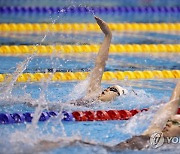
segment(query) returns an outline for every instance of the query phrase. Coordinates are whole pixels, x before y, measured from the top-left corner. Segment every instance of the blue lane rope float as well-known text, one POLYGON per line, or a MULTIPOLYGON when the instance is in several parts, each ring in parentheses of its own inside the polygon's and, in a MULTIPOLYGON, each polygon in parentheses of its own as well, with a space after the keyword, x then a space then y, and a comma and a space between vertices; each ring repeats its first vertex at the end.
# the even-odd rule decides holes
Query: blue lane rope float
MULTIPOLYGON (((126 110, 112 110, 104 111, 106 110, 91 111, 93 110, 87 111, 75 111, 71 113, 66 111, 63 111, 61 116, 63 121, 96 121, 115 120, 127 120, 138 113, 145 111, 149 111, 148 110, 146 107, 145 109, 138 110, 140 109, 126 110)), ((33 113, 25 112, 27 113, 14 113, 10 114, 6 113, 0 113, 0 124, 12 124, 17 123, 32 122, 33 117, 33 113)), ((40 122, 46 121, 52 117, 58 117, 59 113, 54 111, 49 111, 51 112, 42 112, 39 119, 40 122)), ((177 114, 180 114, 180 109, 179 107, 177 114)))
POLYGON ((100 13, 179 13, 180 11, 180 7, 178 6, 166 7, 168 6, 143 6, 145 7, 139 6, 135 7, 131 6, 132 7, 121 6, 105 7, 101 6, 97 7, 40 7, 36 6, 34 7, 28 6, 30 7, 12 6, 3 6, 1 7, 0 8, 0 12, 1 14, 24 13, 57 13, 61 12, 76 13, 85 13, 89 12, 100 13))
MULTIPOLYGON (((25 112, 27 113, 14 113, 10 114, 6 113, 0 113, 0 124, 10 124, 17 123, 32 122, 33 117, 33 113, 25 112)), ((51 111, 49 112, 42 112, 40 117, 39 120, 40 121, 46 121, 50 118, 53 117, 57 117, 59 113, 57 112, 51 111)), ((62 114, 62 120, 67 121, 73 121, 74 118, 71 113, 69 113, 65 111, 63 111, 62 114)))

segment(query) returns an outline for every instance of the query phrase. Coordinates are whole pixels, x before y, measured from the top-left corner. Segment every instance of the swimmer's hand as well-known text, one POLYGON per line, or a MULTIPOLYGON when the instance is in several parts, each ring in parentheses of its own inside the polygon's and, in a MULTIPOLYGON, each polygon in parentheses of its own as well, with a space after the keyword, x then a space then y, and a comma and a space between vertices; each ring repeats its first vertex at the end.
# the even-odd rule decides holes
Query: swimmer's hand
POLYGON ((106 22, 105 22, 101 19, 95 16, 94 17, 97 22, 97 23, 100 27, 103 32, 106 36, 111 36, 112 38, 112 34, 106 22))

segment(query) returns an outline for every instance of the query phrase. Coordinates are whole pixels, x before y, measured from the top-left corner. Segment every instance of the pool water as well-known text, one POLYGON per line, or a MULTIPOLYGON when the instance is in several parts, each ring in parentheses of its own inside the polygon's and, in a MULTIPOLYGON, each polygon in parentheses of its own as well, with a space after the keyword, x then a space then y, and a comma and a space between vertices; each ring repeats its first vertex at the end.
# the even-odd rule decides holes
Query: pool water
MULTIPOLYGON (((2 46, 7 44, 12 45, 25 45, 39 44, 43 45, 62 44, 93 44, 97 43, 99 44, 101 43, 103 39, 103 35, 100 33, 90 33, 84 32, 86 33, 79 32, 78 34, 73 32, 69 34, 63 33, 55 33, 41 34, 37 34, 31 33, 33 34, 21 33, 4 33, 2 32, 0 37, 2 46), (46 37, 46 38, 42 43, 42 38, 43 38, 46 37)), ((125 44, 178 44, 180 41, 180 37, 178 33, 170 33, 160 32, 156 33, 152 32, 113 32, 113 36, 112 43, 115 44, 120 44, 118 43, 125 44)))
MULTIPOLYGON (((143 112, 135 116, 131 120, 125 121, 111 121, 89 122, 81 122, 63 121, 62 124, 59 118, 53 118, 45 122, 40 122, 34 127, 29 123, 24 124, 0 125, 1 141, 1 148, 3 152, 7 151, 7 145, 12 146, 10 152, 17 152, 21 149, 23 154, 28 149, 31 151, 37 150, 32 146, 37 144, 39 140, 57 140, 57 138, 63 138, 67 137, 76 138, 82 138, 83 140, 110 145, 114 145, 134 135, 141 134, 147 127, 158 107, 169 99, 170 95, 175 84, 174 80, 148 80, 144 81, 116 81, 115 83, 128 88, 128 90, 134 89, 138 95, 137 96, 132 93, 129 94, 128 97, 124 96, 109 104, 102 103, 101 105, 94 105, 89 108, 85 107, 64 108, 70 112, 77 110, 95 110, 126 109, 136 109, 151 108, 151 110, 147 112, 143 112)), ((30 93, 30 98, 33 100, 37 100, 41 103, 45 101, 52 103, 57 103, 65 104, 69 97, 74 98, 80 96, 80 91, 75 97, 71 96, 72 90, 77 84, 77 82, 70 82, 66 83, 62 82, 63 83, 48 83, 48 85, 44 92, 45 94, 45 100, 42 98, 45 85, 41 83, 26 83, 21 84, 17 83, 13 88, 11 94, 9 94, 10 101, 6 101, 6 98, 1 97, 1 104, 0 113, 16 113, 33 112, 34 108, 19 103, 26 101, 30 93)), ((58 152, 67 153, 76 152, 80 147, 84 153, 96 151, 101 154, 101 151, 107 151, 101 147, 83 147, 83 145, 78 145, 73 147, 49 149, 49 153, 54 153, 58 152)), ((104 82, 102 87, 106 87, 113 84, 111 83, 104 82)), ((173 147, 172 150, 178 153, 179 149, 173 147)), ((78 90, 83 91, 83 86, 78 90)), ((129 150, 130 154, 131 150, 129 150)))
MULTIPOLYGON (((154 114, 163 104, 169 100, 177 79, 162 79, 140 80, 125 80, 120 81, 115 80, 102 82, 102 87, 105 88, 111 85, 118 84, 128 89, 130 93, 126 96, 120 97, 111 103, 104 103, 98 104, 88 107, 70 107, 66 105, 69 100, 80 98, 84 94, 88 81, 51 82, 53 81, 30 83, 0 83, 0 113, 15 113, 34 112, 37 114, 41 107, 34 108, 23 103, 26 102, 50 103, 62 104, 61 110, 65 110, 69 112, 84 110, 98 110, 125 109, 129 110, 136 109, 150 108, 149 111, 140 113, 136 115, 129 120, 113 121, 99 121, 87 122, 61 121, 61 117, 53 118, 45 122, 37 122, 35 118, 32 123, 0 125, 0 145, 1 153, 67 153, 105 153, 155 153, 169 153, 178 154, 180 149, 178 145, 167 145, 157 149, 145 150, 140 151, 128 150, 115 152, 109 151, 100 146, 93 146, 83 145, 79 143, 71 146, 66 146, 66 143, 73 139, 82 139, 90 142, 109 145, 112 146, 133 136, 141 134, 149 125, 152 119, 154 114), (56 141, 63 138, 62 146, 48 149, 38 149, 38 143, 42 140, 56 141), (136 96, 132 91, 133 89, 137 94, 136 96)), ((159 54, 122 54, 109 54, 109 58, 106 66, 105 71, 122 71, 165 70, 180 70, 180 55, 163 53, 159 54)), ((27 45, 46 44, 90 44, 101 43, 104 36, 100 33, 72 33, 68 34, 59 32, 61 33, 33 34, 23 33, 1 33, 0 40, 0 45, 19 45, 23 44, 27 45), (47 37, 42 42, 45 35, 47 37)), ((90 71, 94 65, 95 53, 81 54, 63 54, 61 53, 57 56, 35 56, 28 64, 23 73, 47 72, 90 71)), ((179 6, 178 0, 174 0, 163 2, 159 0, 155 1, 151 0, 138 0, 138 2, 131 0, 115 0, 113 1, 95 0, 94 3, 90 1, 53 1, 31 1, 25 0, 22 3, 8 0, 5 2, 0 1, 0 6, 58 6, 56 5, 65 6, 85 5, 92 6, 147 6, 145 5, 154 6, 179 6)), ((122 33, 113 32, 113 38, 112 43, 117 44, 157 44, 161 43, 166 44, 176 44, 180 43, 180 37, 178 33, 166 32, 149 32, 145 33, 139 32, 120 32, 122 33)), ((24 15, 22 14, 0 15, 0 22, 32 22, 82 22, 95 22, 92 13, 88 13, 86 15, 70 15, 66 12, 58 15, 54 14, 38 15, 32 15, 30 18, 28 14, 24 15)), ((147 17, 147 15, 125 14, 121 15, 103 14, 98 15, 108 22, 179 22, 179 14, 168 14, 168 17, 163 13, 157 16, 153 14, 152 18, 147 17)), ((18 65, 26 59, 26 56, 0 56, 0 73, 14 73, 18 65)))
MULTIPOLYGON (((2 142, 1 144, 2 150, 6 151, 9 144, 12 147, 11 152, 22 150, 22 154, 28 149, 31 153, 35 150, 32 144, 36 144, 39 140, 47 139, 54 140, 58 138, 63 138, 67 137, 76 138, 81 138, 84 140, 110 145, 114 145, 134 135, 142 133, 147 127, 159 105, 167 102, 173 89, 176 80, 171 79, 169 80, 142 80, 108 81, 110 82, 105 81, 102 83, 102 87, 106 87, 115 84, 121 85, 129 90, 134 89, 138 95, 134 95, 134 93, 130 93, 128 97, 124 96, 118 99, 112 103, 96 105, 89 107, 91 108, 83 107, 66 108, 64 109, 70 112, 77 110, 99 110, 122 109, 136 109, 151 108, 150 111, 136 115, 131 120, 125 121, 112 121, 90 122, 68 122, 64 121, 62 122, 57 118, 48 120, 47 122, 39 122, 35 128, 30 123, 24 124, 0 125, 2 142)), ((57 103, 66 104, 67 100, 74 99, 81 97, 85 89, 87 83, 82 81, 82 83, 79 87, 78 92, 71 89, 77 89, 76 86, 79 82, 59 82, 37 83, 17 83, 12 87, 12 91, 7 93, 11 101, 4 96, 3 90, 6 84, 1 84, 1 104, 0 113, 15 113, 34 112, 34 108, 29 107, 25 104, 20 104, 30 98, 30 100, 37 100, 41 103, 43 101, 51 103, 57 103)), ((122 71, 128 69, 128 70, 161 69, 162 64, 169 69, 173 69, 173 65, 179 69, 178 65, 180 64, 175 60, 170 60, 167 58, 162 59, 146 57, 137 57, 125 55, 124 56, 118 55, 110 55, 110 60, 115 60, 116 62, 121 58, 121 64, 118 63, 112 64, 108 62, 106 69, 113 71, 122 68, 122 71)), ((65 69, 75 71, 73 68, 80 69, 84 65, 83 69, 90 69, 93 65, 91 61, 79 58, 68 61, 64 63, 69 57, 65 60, 60 58, 56 59, 58 65, 51 65, 54 60, 47 57, 35 57, 29 64, 25 72, 36 72, 35 68, 41 71, 39 72, 43 72, 48 68, 65 69)), ((50 153, 58 153, 60 152, 65 153, 78 152, 79 148, 84 153, 97 151, 97 153, 108 152, 101 147, 95 147, 79 145, 75 145, 70 147, 65 147, 55 148, 48 151, 50 153)), ((15 66, 25 58, 22 57, 0 57, 3 64, 0 71, 3 73, 7 73, 14 72, 15 66), (12 63, 5 64, 9 59, 12 63)), ((176 147, 177 151, 173 148, 178 154, 178 147, 176 147)), ((132 153, 130 149, 128 153, 132 153)))

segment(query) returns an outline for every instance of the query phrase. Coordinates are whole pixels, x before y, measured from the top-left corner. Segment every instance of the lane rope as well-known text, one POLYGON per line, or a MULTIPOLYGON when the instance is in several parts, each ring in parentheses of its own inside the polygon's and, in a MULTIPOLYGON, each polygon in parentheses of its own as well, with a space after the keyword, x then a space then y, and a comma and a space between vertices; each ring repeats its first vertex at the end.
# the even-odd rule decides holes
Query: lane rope
MULTIPOLYGON (((86 111, 75 111, 71 113, 66 111, 63 111, 61 114, 61 120, 66 121, 98 121, 117 120, 128 120, 135 115, 139 113, 144 111, 148 111, 148 109, 146 107, 145 109, 137 110, 139 109, 127 110, 107 110, 109 111, 104 110, 92 111, 94 110, 86 111)), ((25 113, 11 113, 13 114, 5 113, 0 113, 0 124, 12 124, 17 123, 32 122, 33 117, 33 113, 27 112, 25 113)), ((58 118, 58 116, 60 113, 53 111, 49 111, 51 112, 42 112, 40 116, 39 121, 46 121, 53 117, 56 118, 58 118)), ((179 107, 177 114, 180 114, 180 109, 179 107)))
MULTIPOLYGON (((35 33, 40 32, 38 33, 53 32, 72 32, 76 31, 85 32, 90 32, 94 31, 95 32, 100 32, 100 30, 99 26, 95 23, 54 23, 56 24, 48 23, 24 23, 26 24, 20 23, 1 23, 0 26, 0 32, 18 32, 35 33)), ((108 23, 109 26, 112 31, 157 31, 180 31, 180 23, 108 23)))
POLYGON ((136 6, 138 7, 130 6, 131 7, 123 6, 116 6, 106 7, 102 6, 94 7, 83 7, 79 6, 75 7, 49 7, 31 6, 24 7, 22 6, 1 6, 0 9, 0 13, 5 14, 29 13, 29 14, 36 13, 34 14, 47 13, 54 13, 67 12, 73 14, 75 13, 82 14, 90 12, 99 13, 179 13, 180 11, 180 7, 178 6, 174 6, 170 7, 166 6, 136 6))
MULTIPOLYGON (((17 55, 32 54, 36 52, 39 55, 46 55, 58 53, 78 53, 89 52, 87 53, 94 52, 98 52, 100 47, 100 45, 94 44, 90 45, 37 45, 39 46, 31 45, 10 45, 12 46, 4 45, 0 46, 0 55, 9 55, 7 54, 13 55, 17 55)), ((123 44, 125 45, 119 44, 111 44, 110 47, 110 53, 137 53, 141 52, 146 53, 160 53, 158 52, 179 53, 180 51, 180 44, 123 44)))
MULTIPOLYGON (((110 80, 121 80, 128 79, 132 80, 151 79, 171 79, 180 78, 180 70, 161 70, 163 71, 158 70, 154 70, 152 71, 149 70, 145 71, 127 71, 121 72, 123 71, 109 72, 111 71, 104 72, 102 79, 107 81, 110 80)), ((48 80, 57 82, 60 81, 70 81, 85 80, 89 74, 89 72, 58 72, 54 73, 24 73, 18 76, 16 82, 40 82, 48 80)), ((0 82, 10 82, 13 76, 12 74, 0 74, 0 82)))

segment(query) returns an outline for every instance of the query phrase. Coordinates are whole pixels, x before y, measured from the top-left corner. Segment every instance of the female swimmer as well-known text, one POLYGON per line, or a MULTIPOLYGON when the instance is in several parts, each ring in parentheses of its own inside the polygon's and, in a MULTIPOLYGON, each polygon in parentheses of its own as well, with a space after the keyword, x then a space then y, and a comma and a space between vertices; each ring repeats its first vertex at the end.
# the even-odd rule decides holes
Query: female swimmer
POLYGON ((104 34, 105 35, 104 40, 97 55, 95 62, 95 66, 91 72, 89 78, 89 82, 86 94, 83 98, 70 102, 71 104, 80 105, 88 105, 92 103, 93 102, 99 101, 108 102, 113 100, 117 97, 122 95, 126 95, 127 94, 127 90, 118 85, 115 85, 107 88, 102 91, 101 87, 101 83, 102 77, 106 63, 106 62, 108 59, 109 49, 112 37, 112 34, 107 24, 101 19, 95 16, 95 21, 96 19, 97 23, 104 34))
POLYGON ((107 24, 101 19, 95 16, 97 23, 104 34, 105 36, 104 40, 101 46, 95 61, 95 66, 90 75, 89 80, 89 85, 87 89, 87 93, 85 97, 84 96, 84 100, 88 100, 96 98, 101 101, 106 102, 106 101, 110 101, 116 98, 117 96, 124 95, 127 93, 127 90, 118 85, 117 85, 110 87, 109 87, 102 91, 101 88, 101 83, 102 77, 106 63, 106 62, 108 59, 109 49, 112 37, 112 34, 107 24))

